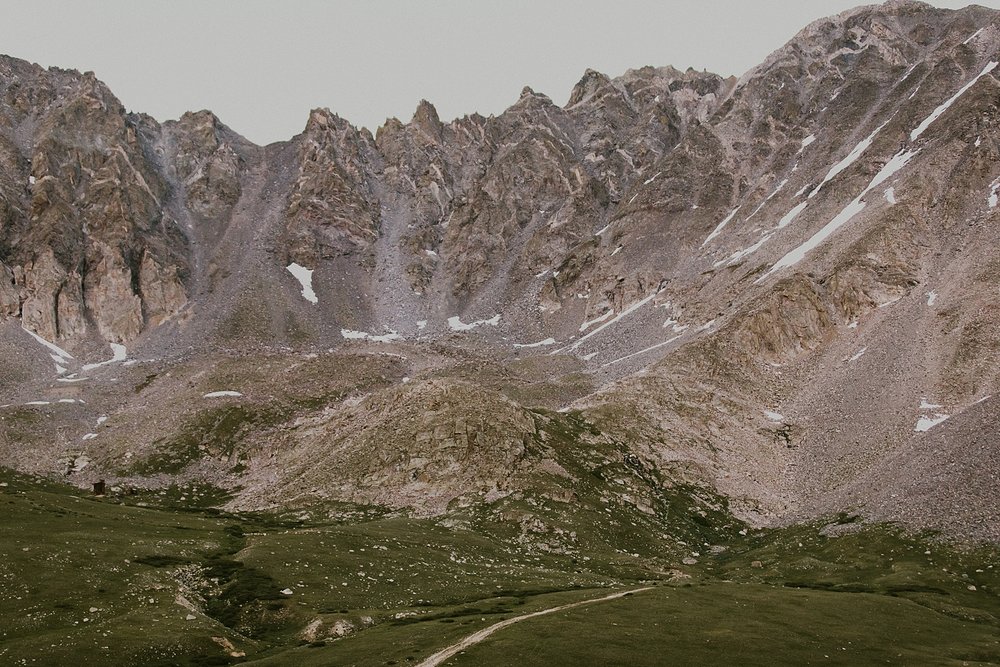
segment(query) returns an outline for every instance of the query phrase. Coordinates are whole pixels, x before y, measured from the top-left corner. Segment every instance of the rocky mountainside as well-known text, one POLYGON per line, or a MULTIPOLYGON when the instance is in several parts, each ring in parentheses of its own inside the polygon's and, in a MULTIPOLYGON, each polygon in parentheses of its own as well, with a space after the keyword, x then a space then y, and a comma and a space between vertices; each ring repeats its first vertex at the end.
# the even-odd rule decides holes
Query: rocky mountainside
POLYGON ((614 78, 587 70, 563 107, 529 88, 501 115, 442 121, 430 103, 421 101, 409 123, 390 118, 374 135, 323 109, 311 111, 303 132, 286 142, 256 147, 206 110, 163 123, 126 110, 95 76, 0 59, 0 464, 29 472, 155 488, 193 479, 229 488, 231 509, 297 507, 349 501, 439 516, 479 502, 494 507, 539 487, 553 504, 580 498, 581 470, 612 461, 629 463, 599 498, 651 513, 665 485, 722 493, 735 515, 755 523, 784 523, 846 511, 975 539, 1000 539, 1000 451, 995 437, 1000 383, 1000 216, 1000 13, 976 6, 953 12, 910 0, 895 0, 817 21, 741 78, 647 66, 614 78))

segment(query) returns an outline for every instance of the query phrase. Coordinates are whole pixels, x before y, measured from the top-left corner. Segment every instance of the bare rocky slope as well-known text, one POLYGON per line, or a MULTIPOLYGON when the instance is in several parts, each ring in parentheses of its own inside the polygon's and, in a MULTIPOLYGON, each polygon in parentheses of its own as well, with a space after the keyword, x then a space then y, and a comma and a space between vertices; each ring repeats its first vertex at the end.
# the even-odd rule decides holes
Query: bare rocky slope
POLYGON ((588 70, 562 107, 528 88, 504 114, 443 122, 425 101, 407 124, 391 118, 373 135, 322 109, 311 112, 302 135, 267 147, 252 145, 206 110, 163 123, 128 112, 94 76, 0 58, 0 462, 30 472, 154 486, 177 480, 208 480, 234 489, 233 508, 257 508, 352 500, 432 514, 515 495, 545 478, 549 495, 570 503, 580 478, 559 462, 562 455, 619 457, 657 476, 620 484, 613 493, 642 510, 656 485, 689 484, 722 492, 738 515, 765 524, 847 511, 974 539, 1000 539, 997 389, 1000 370, 1000 213, 1000 13, 975 6, 952 12, 909 0, 895 0, 817 21, 740 79, 648 66, 613 79, 588 70))

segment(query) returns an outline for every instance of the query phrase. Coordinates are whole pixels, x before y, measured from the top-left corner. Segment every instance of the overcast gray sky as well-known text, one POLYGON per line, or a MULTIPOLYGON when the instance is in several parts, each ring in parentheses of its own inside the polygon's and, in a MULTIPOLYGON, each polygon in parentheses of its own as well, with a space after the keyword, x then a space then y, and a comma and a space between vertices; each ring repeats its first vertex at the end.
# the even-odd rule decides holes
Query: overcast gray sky
MULTIPOLYGON (((226 123, 258 144, 289 138, 303 129, 310 108, 327 107, 354 123, 374 129, 391 115, 408 121, 421 97, 433 102, 445 120, 476 111, 495 115, 514 102, 525 84, 561 103, 588 66, 613 76, 642 65, 672 65, 713 71, 725 75, 743 73, 813 20, 860 4, 852 0, 365 0, 345 1, 295 0, 156 0, 0 0, 0 52, 46 65, 94 71, 131 110, 147 112, 160 120, 175 118, 186 110, 211 109, 226 123)), ((957 8, 969 3, 935 0, 937 6, 957 8)), ((980 0, 977 4, 1000 8, 1000 0, 980 0)))

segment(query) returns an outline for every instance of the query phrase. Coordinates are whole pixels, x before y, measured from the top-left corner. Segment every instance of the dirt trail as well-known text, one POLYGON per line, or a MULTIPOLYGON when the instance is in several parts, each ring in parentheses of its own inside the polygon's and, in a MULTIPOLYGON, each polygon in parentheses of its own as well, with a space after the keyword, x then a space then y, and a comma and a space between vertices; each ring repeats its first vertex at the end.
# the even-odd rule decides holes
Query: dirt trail
POLYGON ((470 635, 456 643, 432 655, 420 663, 416 667, 436 667, 455 655, 471 646, 481 642, 497 631, 524 620, 591 604, 620 598, 630 594, 649 590, 653 587, 645 587, 615 593, 604 597, 580 601, 507 619, 489 626, 470 635))

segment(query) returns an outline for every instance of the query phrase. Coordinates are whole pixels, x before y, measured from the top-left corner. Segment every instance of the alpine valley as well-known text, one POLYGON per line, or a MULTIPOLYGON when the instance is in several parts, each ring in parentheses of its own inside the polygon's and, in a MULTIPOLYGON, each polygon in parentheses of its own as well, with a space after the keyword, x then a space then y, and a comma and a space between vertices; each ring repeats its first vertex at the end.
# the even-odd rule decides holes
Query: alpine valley
POLYGON ((323 108, 311 111, 301 135, 257 147, 205 110, 165 122, 127 111, 96 75, 0 59, 0 665, 810 665, 1000 665, 1000 12, 976 6, 953 12, 911 0, 892 0, 814 22, 740 79, 649 65, 615 78, 587 70, 563 107, 528 87, 502 115, 444 121, 423 101, 408 122, 390 119, 372 135, 323 108))

